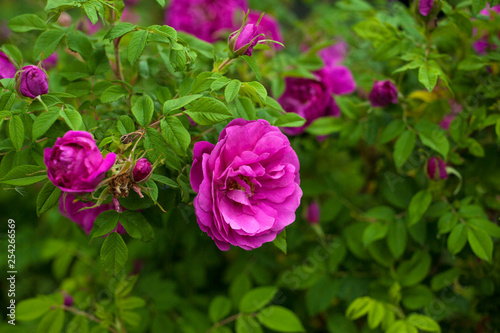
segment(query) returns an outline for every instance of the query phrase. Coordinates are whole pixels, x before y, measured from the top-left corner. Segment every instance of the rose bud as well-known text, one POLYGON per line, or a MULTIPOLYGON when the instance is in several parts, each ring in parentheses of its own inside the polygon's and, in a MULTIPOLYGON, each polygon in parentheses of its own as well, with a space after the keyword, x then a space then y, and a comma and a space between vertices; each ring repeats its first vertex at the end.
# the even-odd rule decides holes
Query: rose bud
MULTIPOLYGON (((115 209, 114 205, 112 203, 102 204, 99 206, 92 208, 80 210, 83 208, 95 206, 95 202, 83 202, 78 200, 71 194, 66 194, 66 196, 62 195, 59 200, 59 210, 62 215, 80 226, 84 232, 88 235, 92 229, 95 221, 102 212, 115 209)), ((125 230, 119 222, 117 227, 113 230, 121 234, 125 233, 125 230)))
POLYGON ((318 202, 312 201, 308 207, 307 212, 307 220, 308 220, 310 224, 315 224, 319 223, 320 217, 320 209, 318 204, 316 203, 318 202))
POLYGON ((25 66, 16 74, 16 88, 18 93, 26 97, 33 98, 48 93, 48 79, 46 74, 44 70, 36 66, 31 65, 25 66))
POLYGON ((245 26, 237 31, 232 33, 229 38, 228 45, 229 43, 229 49, 236 55, 244 55, 251 56, 254 46, 257 44, 259 36, 263 36, 259 32, 258 26, 254 24, 246 24, 245 26))
POLYGON ((0 79, 9 78, 14 78, 16 74, 16 67, 12 63, 6 54, 0 51, 0 79))
POLYGON ((74 304, 74 300, 72 296, 63 291, 64 299, 64 305, 68 307, 70 307, 74 304))
POLYGON ((49 180, 57 187, 65 192, 76 193, 93 192, 96 187, 101 181, 108 170, 114 165, 116 158, 116 153, 108 153, 105 159, 101 153, 90 133, 82 131, 68 131, 62 138, 58 138, 52 148, 45 148, 44 153, 44 162, 47 168, 48 176, 49 180))
POLYGON ((385 107, 391 104, 397 104, 398 100, 398 92, 396 86, 392 82, 388 80, 382 81, 375 81, 374 85, 369 95, 370 104, 374 107, 385 107))
POLYGON ((46 70, 52 69, 53 68, 57 65, 59 58, 57 53, 55 52, 47 58, 42 61, 42 67, 46 70))
POLYGON ((136 183, 148 181, 151 174, 152 168, 151 164, 146 158, 142 158, 137 161, 133 170, 132 178, 136 183))
POLYGON ((427 166, 427 173, 429 178, 434 180, 443 179, 447 179, 446 165, 444 161, 436 157, 433 157, 428 161, 427 166))

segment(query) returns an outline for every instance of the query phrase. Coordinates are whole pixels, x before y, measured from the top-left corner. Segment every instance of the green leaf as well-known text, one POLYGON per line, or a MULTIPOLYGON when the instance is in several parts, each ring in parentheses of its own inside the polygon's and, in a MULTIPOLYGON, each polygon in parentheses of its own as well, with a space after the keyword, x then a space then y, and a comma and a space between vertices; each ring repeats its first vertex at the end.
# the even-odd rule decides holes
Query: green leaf
POLYGON ((51 55, 59 44, 61 40, 65 37, 66 33, 65 31, 57 29, 58 30, 49 30, 45 31, 39 36, 35 42, 33 49, 33 59, 45 59, 51 55))
POLYGON ((8 28, 15 32, 25 32, 35 30, 45 30, 47 27, 43 19, 36 15, 32 14, 23 14, 10 19, 8 24, 8 28))
POLYGON ((125 88, 121 85, 113 85, 104 90, 100 98, 102 103, 110 103, 115 101, 123 97, 124 97, 128 96, 128 92, 126 88, 125 88))
POLYGON ((168 115, 171 111, 177 110, 189 104, 203 96, 202 94, 193 94, 195 95, 190 95, 177 98, 166 101, 163 106, 163 113, 164 115, 168 115))
POLYGON ((389 224, 387 235, 387 244, 390 251, 394 258, 397 259, 403 254, 406 248, 407 238, 407 233, 405 225, 403 220, 392 220, 389 224))
POLYGON ((84 34, 80 32, 69 32, 67 39, 68 48, 72 51, 76 52, 80 54, 84 60, 88 61, 92 55, 93 51, 92 45, 88 37, 84 34))
POLYGON ((487 4, 487 0, 472 0, 472 12, 473 16, 477 16, 481 10, 485 8, 487 4))
POLYGON ((415 146, 416 136, 414 132, 408 130, 402 134, 397 140, 395 144, 393 154, 395 165, 397 169, 401 168, 410 156, 412 153, 415 146))
POLYGON ((17 304, 16 311, 16 319, 20 321, 29 321, 34 320, 42 316, 47 312, 54 306, 61 305, 63 302, 63 296, 60 292, 59 295, 41 295, 34 298, 23 300, 17 304))
POLYGON ((306 332, 297 316, 290 310, 280 306, 270 306, 260 311, 257 315, 258 320, 266 327, 273 330, 280 332, 306 332))
POLYGON ((438 221, 438 230, 439 234, 444 234, 450 232, 455 226, 458 222, 458 216, 452 212, 447 212, 440 217, 438 221))
POLYGON ((129 43, 127 52, 129 61, 132 66, 139 58, 142 54, 144 50, 147 43, 148 32, 146 29, 141 31, 136 31, 131 34, 131 38, 129 43))
POLYGON ((439 325, 436 321, 431 318, 430 317, 418 314, 413 313, 409 315, 407 319, 408 323, 418 328, 427 332, 441 332, 440 326, 439 325))
POLYGON ((150 178, 156 182, 167 185, 174 188, 179 188, 179 186, 176 182, 165 176, 157 174, 152 174, 150 178))
POLYGON ((207 97, 203 97, 193 102, 190 106, 185 113, 189 115, 195 122, 201 125, 212 125, 228 119, 233 117, 233 115, 226 105, 222 102, 214 98, 207 97))
POLYGON ((255 58, 245 55, 241 56, 241 57, 248 65, 251 68, 255 75, 258 81, 262 81, 262 75, 259 67, 255 58))
POLYGON ((64 119, 66 123, 71 129, 76 131, 81 129, 82 123, 83 125, 83 120, 81 114, 75 109, 71 107, 68 107, 63 110, 60 110, 60 116, 64 119))
POLYGON ((61 109, 57 107, 51 107, 48 112, 42 112, 35 120, 33 124, 32 131, 32 136, 33 140, 37 139, 48 131, 51 126, 55 123, 55 121, 59 118, 61 109))
POLYGON ((497 225, 486 219, 482 218, 472 218, 467 221, 467 225, 474 229, 478 230, 482 230, 486 232, 488 235, 493 237, 500 238, 500 226, 497 225))
POLYGON ((405 308, 412 310, 416 310, 426 306, 435 298, 435 296, 430 289, 426 286, 420 284, 409 288, 404 288, 402 298, 402 302, 405 308))
POLYGON ((120 217, 120 222, 127 232, 131 237, 139 239, 144 242, 148 242, 154 239, 154 232, 152 228, 146 219, 143 215, 137 212, 129 211, 124 211, 120 217))
POLYGON ((436 124, 426 121, 421 121, 415 126, 419 134, 419 137, 423 144, 429 147, 439 153, 445 158, 448 154, 449 148, 449 142, 446 135, 446 132, 442 129, 436 124))
POLYGON ((454 255, 461 251, 465 245, 467 241, 467 229, 465 225, 461 223, 458 223, 452 230, 448 238, 447 242, 447 246, 450 253, 454 255))
POLYGON ((278 290, 275 286, 271 287, 261 287, 253 289, 249 291, 244 295, 239 304, 239 308, 240 312, 247 313, 251 313, 255 312, 259 310, 268 304, 275 296, 278 290))
POLYGON ((128 33, 132 31, 136 28, 136 25, 126 22, 121 22, 112 27, 106 34, 103 39, 107 39, 112 40, 123 36, 128 33))
POLYGON ((281 116, 275 120, 273 124, 274 126, 283 127, 300 127, 304 125, 306 121, 307 120, 303 118, 297 114, 292 112, 288 113, 286 113, 281 116))
POLYGON ((139 97, 136 101, 132 107, 132 112, 134 116, 137 120, 139 124, 145 127, 150 124, 154 111, 154 103, 152 99, 148 95, 144 95, 139 97))
POLYGON ((340 118, 333 117, 327 116, 329 117, 322 117, 315 120, 306 128, 306 132, 312 135, 318 136, 327 135, 334 133, 339 132, 345 127, 345 121, 340 118))
POLYGON ((45 315, 40 322, 37 327, 37 333, 60 333, 63 328, 64 324, 64 320, 65 314, 63 309, 56 309, 52 310, 45 315))
POLYGON ((385 144, 392 140, 398 136, 403 132, 406 127, 405 123, 401 120, 397 119, 388 124, 382 132, 380 136, 380 142, 381 144, 385 144))
POLYGON ((113 231, 117 226, 121 215, 114 210, 109 210, 103 212, 98 215, 94 222, 93 227, 90 233, 91 238, 101 237, 113 231))
POLYGON ((224 95, 226 102, 230 103, 231 102, 237 97, 242 84, 241 81, 237 80, 231 80, 227 85, 224 92, 224 95))
POLYGON ((16 46, 12 44, 3 44, 2 47, 1 47, 5 54, 9 56, 15 63, 20 64, 21 64, 23 60, 23 56, 19 48, 16 46))
POLYGON ((89 331, 89 325, 87 317, 86 317, 82 315, 76 315, 72 319, 67 326, 67 331, 64 333, 88 333, 89 331))
POLYGON ((286 234, 286 230, 283 230, 280 234, 279 233, 273 242, 273 244, 285 254, 287 254, 287 247, 286 234))
POLYGON ((100 254, 101 260, 105 270, 109 273, 115 276, 119 273, 124 266, 127 261, 128 257, 128 249, 125 243, 120 235, 116 232, 111 232, 105 240, 101 248, 100 254))
POLYGON ((118 307, 122 310, 130 310, 144 307, 146 304, 145 300, 139 297, 133 296, 127 298, 117 301, 117 303, 118 307))
POLYGON ((222 296, 216 296, 211 302, 209 306, 209 316, 213 323, 215 323, 227 316, 230 313, 232 305, 231 301, 226 297, 222 296))
POLYGON ((22 120, 19 116, 15 115, 14 115, 10 117, 9 126, 9 135, 11 139, 13 145, 16 150, 16 151, 20 151, 23 146, 25 135, 24 125, 22 120))
POLYGON ((17 186, 25 186, 33 184, 47 178, 47 175, 44 173, 41 174, 37 172, 46 170, 45 166, 25 165, 20 165, 11 170, 7 175, 0 180, 0 183, 17 186))
POLYGON ((427 210, 430 205, 432 201, 432 194, 426 190, 422 190, 413 196, 408 209, 408 227, 409 227, 415 224, 420 220, 427 210))
POLYGON ((266 89, 261 83, 253 81, 254 82, 245 82, 244 86, 245 85, 252 88, 263 101, 265 101, 267 96, 267 91, 266 89))
POLYGON ((43 213, 47 211, 58 203, 61 196, 61 190, 53 185, 49 180, 44 186, 37 196, 36 204, 36 208, 37 216, 39 216, 43 213))
POLYGON ((493 248, 493 243, 490 236, 484 231, 479 229, 469 228, 467 231, 467 236, 469 244, 474 252, 479 258, 488 261, 486 262, 491 262, 492 258, 493 248))
POLYGON ((364 296, 366 297, 360 297, 354 300, 349 306, 346 311, 346 317, 352 320, 358 319, 366 314, 370 311, 374 304, 374 302, 370 297, 364 296))
POLYGON ((117 127, 121 135, 123 135, 134 132, 135 130, 135 126, 134 122, 129 116, 123 115, 121 116, 120 116, 117 123, 117 127))
MULTIPOLYGON (((316 281, 306 292, 306 307, 309 314, 312 317, 325 310, 331 306, 334 299, 339 293, 340 289, 340 280, 334 280, 327 276, 323 276, 316 281)), ((331 256, 334 253, 330 253, 331 256)))
POLYGON ((379 223, 372 223, 364 230, 362 240, 363 240, 363 244, 365 247, 377 240, 385 237, 387 233, 388 229, 388 225, 387 224, 379 223))
POLYGON ((403 262, 398 267, 396 271, 399 280, 402 286, 412 286, 417 284, 423 280, 427 275, 430 269, 431 265, 431 257, 428 252, 421 250, 417 250, 413 255, 411 259, 403 262))
POLYGON ((167 25, 164 25, 160 26, 155 27, 155 29, 153 30, 168 37, 171 39, 172 43, 176 42, 178 38, 177 33, 177 32, 174 28, 167 25))
POLYGON ((419 68, 418 77, 419 82, 423 84, 428 91, 431 92, 436 84, 437 83, 438 75, 440 72, 438 68, 436 68, 437 64, 433 61, 429 61, 423 65, 419 68))
POLYGON ((368 325, 371 329, 375 329, 378 325, 379 326, 386 313, 386 310, 383 304, 379 302, 375 301, 373 306, 371 308, 368 313, 368 325))
POLYGON ((459 270, 455 268, 454 268, 447 270, 436 275, 432 278, 431 282, 431 286, 432 290, 437 291, 449 286, 453 284, 454 282, 461 274, 459 270))
POLYGON ((479 157, 484 157, 485 155, 484 149, 478 141, 472 138, 467 138, 466 142, 468 147, 468 151, 473 155, 479 157))
POLYGON ((178 118, 169 116, 161 120, 161 130, 162 134, 170 148, 179 156, 186 156, 186 151, 191 141, 191 137, 189 133, 178 118))
MULTIPOLYGON (((236 333, 261 333, 263 332, 261 327, 259 323, 252 317, 248 315, 242 315, 237 318, 235 325, 236 333)), ((215 332, 214 330, 214 333, 224 333, 222 332, 215 332)), ((230 333, 231 331, 230 330, 226 333, 230 333)))
POLYGON ((212 82, 210 88, 212 91, 216 91, 222 88, 231 82, 231 79, 228 78, 224 76, 212 82))

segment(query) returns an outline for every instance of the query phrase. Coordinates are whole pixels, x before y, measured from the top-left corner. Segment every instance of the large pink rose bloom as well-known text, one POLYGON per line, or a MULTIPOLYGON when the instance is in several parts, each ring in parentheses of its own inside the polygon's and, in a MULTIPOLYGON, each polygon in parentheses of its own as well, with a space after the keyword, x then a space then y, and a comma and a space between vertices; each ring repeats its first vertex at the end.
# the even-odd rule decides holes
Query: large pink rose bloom
POLYGON ((299 161, 286 136, 276 127, 263 120, 251 121, 237 119, 230 122, 220 135, 216 145, 204 141, 194 144, 193 161, 190 177, 192 188, 198 194, 194 201, 195 211, 200 228, 210 236, 222 251, 230 250, 230 245, 238 246, 246 250, 250 250, 260 247, 263 243, 273 241, 284 228, 295 220, 295 212, 299 205, 302 194, 299 184, 299 161))
POLYGON ((103 178, 105 173, 114 165, 116 158, 115 153, 108 153, 104 159, 91 134, 83 131, 68 131, 62 138, 58 138, 52 148, 45 148, 44 153, 44 162, 47 168, 49 178, 55 186, 59 187, 62 191, 75 193, 92 192, 103 178))
MULTIPOLYGON (((103 204, 97 207, 83 210, 80 211, 82 208, 94 206, 96 204, 92 202, 86 202, 78 201, 72 194, 67 194, 65 198, 62 194, 59 201, 59 210, 62 215, 79 225, 83 229, 86 234, 89 234, 98 215, 105 211, 114 209, 112 204, 103 204)), ((115 230, 121 234, 125 233, 125 230, 120 222, 115 230)))
POLYGON ((176 29, 192 34, 199 38, 208 42, 212 42, 221 37, 223 30, 233 31, 239 29, 239 24, 234 20, 238 12, 241 12, 249 8, 245 0, 171 0, 165 16, 165 24, 169 25, 176 29))

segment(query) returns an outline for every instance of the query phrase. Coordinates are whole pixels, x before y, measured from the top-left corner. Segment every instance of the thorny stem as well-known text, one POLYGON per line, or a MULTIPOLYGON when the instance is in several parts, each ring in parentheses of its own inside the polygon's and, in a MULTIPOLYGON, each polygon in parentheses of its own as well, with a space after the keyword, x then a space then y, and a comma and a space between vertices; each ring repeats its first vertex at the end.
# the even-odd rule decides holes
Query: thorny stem
MULTIPOLYGON (((84 316, 93 321, 99 324, 103 322, 94 316, 86 312, 76 309, 76 308, 64 305, 60 305, 58 306, 53 307, 56 308, 60 308, 66 311, 69 311, 75 314, 84 316)), ((115 333, 120 333, 120 332, 113 328, 108 326, 107 328, 110 332, 115 333)))

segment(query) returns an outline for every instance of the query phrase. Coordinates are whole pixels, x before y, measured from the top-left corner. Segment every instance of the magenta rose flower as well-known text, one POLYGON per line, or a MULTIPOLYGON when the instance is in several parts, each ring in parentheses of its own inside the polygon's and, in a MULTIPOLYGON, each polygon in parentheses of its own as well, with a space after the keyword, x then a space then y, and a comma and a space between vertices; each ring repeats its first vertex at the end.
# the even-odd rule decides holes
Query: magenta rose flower
POLYGON ((427 173, 429 178, 434 180, 441 179, 447 179, 446 165, 444 161, 439 158, 435 157, 431 157, 433 158, 430 158, 427 164, 427 173))
POLYGON ((251 56, 254 46, 257 44, 259 36, 258 27, 253 24, 246 24, 242 29, 235 32, 230 35, 228 43, 230 50, 234 53, 238 55, 244 55, 251 56))
POLYGON ((208 42, 212 42, 222 37, 224 30, 231 31, 237 30, 239 26, 235 21, 235 17, 240 13, 248 9, 247 0, 171 0, 165 16, 165 24, 169 25, 176 29, 192 34, 199 38, 208 42))
POLYGON ((334 44, 319 51, 319 54, 326 66, 334 66, 339 64, 344 61, 347 55, 348 51, 348 44, 344 41, 340 41, 334 44))
POLYGON ((151 173, 152 169, 151 163, 145 158, 142 158, 137 161, 135 166, 133 170, 133 180, 136 182, 141 182, 146 181, 148 180, 151 173))
POLYGON ((12 64, 10 60, 6 54, 0 51, 0 79, 9 78, 14 78, 16 74, 16 67, 12 64))
MULTIPOLYGON (((93 206, 96 204, 92 202, 86 203, 78 200, 73 195, 68 193, 65 197, 62 194, 59 201, 59 210, 61 214, 80 226, 86 234, 89 234, 98 215, 105 211, 114 209, 113 204, 103 204, 97 207, 79 211, 83 208, 93 206)), ((121 234, 126 233, 120 222, 115 230, 121 234)))
POLYGON ((105 173, 114 165, 116 158, 115 153, 108 153, 105 159, 103 158, 91 134, 83 131, 68 131, 62 138, 58 138, 52 148, 45 148, 44 153, 44 162, 47 168, 49 180, 63 191, 75 193, 92 192, 103 178, 105 173))
POLYGON ((48 79, 46 74, 44 70, 38 67, 33 65, 28 65, 30 66, 25 66, 17 73, 16 78, 16 86, 18 93, 26 97, 34 98, 40 95, 48 94, 48 79))
POLYGON ((398 100, 398 91, 396 86, 389 80, 385 80, 383 81, 375 81, 375 82, 369 95, 370 104, 374 107, 385 107, 391 104, 397 104, 398 100))
POLYGON ((294 112, 306 119, 306 123, 301 127, 291 127, 282 129, 289 135, 296 135, 302 133, 312 122, 318 118, 326 116, 333 116, 338 117, 340 114, 340 110, 331 94, 332 93, 324 83, 318 80, 306 78, 286 77, 285 82, 286 88, 283 94, 278 101, 286 112, 294 112))
POLYGON ((295 220, 295 212, 299 205, 302 194, 299 184, 299 161, 286 136, 276 127, 263 120, 250 121, 237 119, 230 122, 221 133, 216 145, 204 141, 195 143, 193 153, 193 161, 190 177, 192 188, 197 194, 194 205, 198 223, 202 231, 207 233, 222 251, 230 250, 230 245, 238 246, 246 250, 250 250, 260 247, 263 243, 273 241, 284 228, 295 220))

